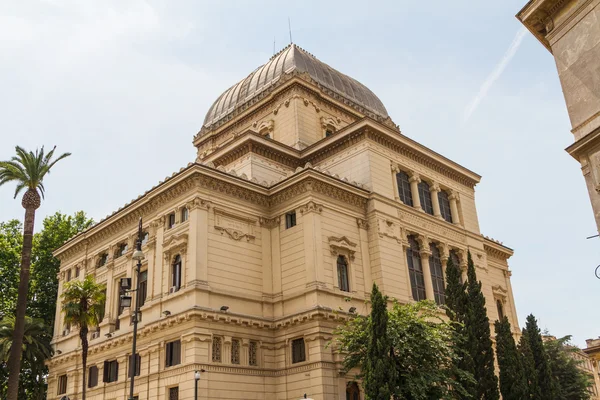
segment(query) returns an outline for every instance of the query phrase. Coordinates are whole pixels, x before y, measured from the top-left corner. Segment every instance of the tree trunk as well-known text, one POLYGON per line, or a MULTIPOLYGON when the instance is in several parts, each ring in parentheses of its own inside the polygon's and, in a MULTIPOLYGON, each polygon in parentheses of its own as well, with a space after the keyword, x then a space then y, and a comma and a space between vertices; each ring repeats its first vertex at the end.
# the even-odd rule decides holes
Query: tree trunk
POLYGON ((87 336, 88 332, 88 327, 83 325, 80 329, 80 336, 82 347, 82 364, 83 368, 82 375, 82 400, 86 400, 86 393, 87 385, 86 387, 87 373, 87 366, 88 344, 88 340, 87 336))
POLYGON ((19 379, 21 363, 24 329, 28 292, 30 272, 33 231, 34 227, 35 211, 37 207, 27 207, 25 213, 22 254, 21 259, 21 266, 15 324, 12 343, 8 363, 9 377, 8 381, 7 400, 18 400, 19 379))

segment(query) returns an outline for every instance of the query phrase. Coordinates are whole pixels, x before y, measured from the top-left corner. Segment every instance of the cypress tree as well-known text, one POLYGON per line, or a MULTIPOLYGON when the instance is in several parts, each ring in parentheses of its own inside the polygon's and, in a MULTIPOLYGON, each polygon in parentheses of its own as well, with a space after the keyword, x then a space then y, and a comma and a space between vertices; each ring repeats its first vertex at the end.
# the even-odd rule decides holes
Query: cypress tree
POLYGON ((554 380, 550 366, 548 356, 544 347, 542 337, 536 319, 531 313, 526 320, 526 326, 527 334, 536 369, 538 383, 542 396, 543 400, 552 400, 556 398, 555 388, 556 389, 554 380))
POLYGON ((535 366, 535 361, 530 346, 528 332, 524 327, 518 348, 520 355, 528 390, 528 394, 525 398, 532 400, 543 400, 540 388, 538 384, 537 373, 535 366))
POLYGON ((384 297, 374 282, 371 297, 371 315, 369 325, 369 342, 367 348, 367 357, 364 369, 364 380, 365 398, 368 400, 388 400, 392 397, 395 380, 395 370, 391 356, 392 348, 388 335, 387 328, 388 323, 387 304, 387 297, 384 297))
POLYGON ((455 366, 457 373, 456 379, 469 394, 475 397, 475 385, 472 378, 474 374, 474 367, 472 358, 470 354, 470 348, 465 325, 467 309, 468 311, 465 285, 461 281, 461 275, 460 266, 454 264, 451 257, 447 260, 446 275, 446 286, 445 290, 446 300, 445 302, 447 315, 451 321, 455 322, 454 327, 454 338, 455 350, 459 357, 459 359, 455 366), (466 377, 461 371, 467 372, 471 377, 466 377))
POLYGON ((511 330, 511 326, 506 315, 502 320, 495 322, 496 340, 496 351, 499 369, 500 390, 503 400, 522 400, 528 398, 528 390, 520 355, 517 349, 511 330))
POLYGON ((477 281, 475 267, 470 252, 468 252, 467 291, 468 310, 466 320, 466 327, 470 348, 470 352, 474 365, 474 377, 477 383, 475 398, 485 400, 499 400, 498 379, 495 373, 494 359, 489 322, 487 311, 485 304, 485 298, 481 290, 481 282, 477 281))

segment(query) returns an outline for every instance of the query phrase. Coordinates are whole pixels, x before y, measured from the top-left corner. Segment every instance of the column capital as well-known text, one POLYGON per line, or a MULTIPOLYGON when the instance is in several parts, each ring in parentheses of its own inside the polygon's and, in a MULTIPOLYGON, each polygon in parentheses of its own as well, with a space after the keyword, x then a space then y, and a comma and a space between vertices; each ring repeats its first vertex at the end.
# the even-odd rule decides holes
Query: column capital
POLYGON ((419 251, 419 253, 422 259, 429 258, 432 254, 433 253, 429 250, 423 250, 423 249, 419 251))
POLYGON ((450 201, 454 201, 458 200, 458 193, 456 191, 452 190, 453 191, 450 191, 448 198, 450 201))
POLYGON ((410 183, 417 182, 415 183, 420 183, 421 181, 420 175, 419 174, 415 172, 411 172, 410 174, 409 181, 410 183))
POLYGON ((398 164, 394 163, 392 163, 391 166, 391 171, 394 173, 399 173, 400 171, 400 166, 398 164))
POLYGON ((438 183, 434 182, 430 185, 430 193, 434 193, 442 191, 438 183))

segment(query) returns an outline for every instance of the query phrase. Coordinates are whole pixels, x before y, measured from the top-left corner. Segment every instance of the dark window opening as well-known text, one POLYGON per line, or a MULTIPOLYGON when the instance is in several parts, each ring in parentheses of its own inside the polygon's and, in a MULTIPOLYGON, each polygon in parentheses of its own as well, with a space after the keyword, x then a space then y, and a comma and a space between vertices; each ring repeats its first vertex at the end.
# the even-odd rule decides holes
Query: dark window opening
POLYGON ((418 185, 419 196, 422 209, 428 214, 433 215, 433 206, 431 197, 430 186, 426 181, 421 181, 418 185))
POLYGON ((115 359, 111 361, 105 361, 104 363, 104 367, 103 382, 109 383, 112 382, 116 382, 118 379, 118 363, 115 359))
POLYGON ((128 249, 128 244, 126 243, 120 243, 118 247, 115 258, 120 257, 127 253, 128 249))
POLYGON ((108 259, 108 253, 104 253, 100 255, 98 261, 98 267, 104 266, 107 263, 108 259))
POLYGON ((145 303, 145 302, 147 295, 147 284, 148 272, 147 270, 145 271, 141 271, 139 275, 139 283, 137 297, 137 303, 139 307, 142 307, 145 303))
POLYGON ((172 229, 175 224, 175 213, 172 213, 168 215, 168 229, 172 229))
POLYGON ((72 276, 71 269, 69 269, 68 271, 67 269, 67 274, 66 281, 69 282, 71 280, 72 276))
POLYGON ((182 263, 180 255, 177 255, 174 260, 174 262, 172 266, 171 281, 172 289, 170 291, 175 292, 179 290, 181 286, 181 275, 182 263))
POLYGON ((350 292, 349 284, 348 264, 345 256, 339 255, 337 261, 337 272, 338 276, 339 288, 341 291, 350 292))
POLYGON ((288 212, 285 217, 286 223, 286 229, 296 226, 296 212, 294 211, 290 211, 292 212, 288 212))
POLYGON ((96 366, 92 366, 89 368, 88 379, 88 388, 91 388, 97 386, 98 382, 98 367, 96 366))
POLYGON ((418 301, 426 299, 423 269, 422 268, 419 244, 413 235, 408 237, 409 247, 407 250, 407 260, 411 286, 412 296, 414 300, 418 301))
POLYGON ((58 381, 58 390, 57 394, 65 394, 67 390, 67 375, 60 375, 58 381))
POLYGON ((452 223, 452 217, 449 196, 447 192, 443 190, 441 190, 438 194, 438 198, 440 207, 440 211, 441 215, 445 221, 452 223))
POLYGON ((441 260, 440 252, 438 248, 435 244, 431 243, 430 245, 431 255, 429 258, 430 269, 433 287, 434 295, 434 299, 437 304, 445 304, 445 289, 443 272, 441 260))
POLYGON ((408 174, 402 171, 398 173, 397 172, 396 176, 399 195, 400 200, 406 205, 413 206, 412 192, 408 174))
POLYGON ((170 388, 169 389, 169 396, 168 400, 179 400, 179 392, 178 387, 172 387, 170 388))
POLYGON ((357 383, 355 382, 349 382, 346 387, 346 400, 360 400, 360 390, 357 383))
POLYGON ((180 364, 181 360, 181 343, 179 339, 175 341, 169 342, 166 344, 166 348, 165 367, 169 367, 180 364))
POLYGON ((181 222, 184 222, 188 220, 189 216, 189 211, 187 207, 184 207, 181 211, 181 222))
POLYGON ((140 376, 141 368, 141 356, 138 354, 136 354, 135 357, 130 355, 129 358, 129 372, 128 374, 131 378, 132 369, 134 366, 134 361, 135 363, 135 375, 133 376, 140 376))
POLYGON ((503 305, 501 300, 497 300, 496 303, 499 320, 501 320, 504 318, 504 314, 503 305))
POLYGON ((149 238, 149 232, 143 232, 142 235, 142 242, 141 240, 142 245, 144 245, 148 242, 149 238))
POLYGON ((306 361, 305 350, 305 345, 303 337, 292 341, 292 363, 297 363, 301 362, 306 361))

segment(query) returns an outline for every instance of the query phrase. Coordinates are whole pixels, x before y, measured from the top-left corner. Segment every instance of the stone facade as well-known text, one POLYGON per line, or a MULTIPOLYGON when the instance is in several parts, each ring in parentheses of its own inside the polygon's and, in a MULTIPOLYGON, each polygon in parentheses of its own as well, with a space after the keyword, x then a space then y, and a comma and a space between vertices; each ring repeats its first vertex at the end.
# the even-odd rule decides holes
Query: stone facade
POLYGON ((592 390, 596 400, 600 398, 600 338, 595 339, 586 339, 586 347, 581 351, 588 357, 588 361, 585 365, 585 369, 593 375, 595 384, 592 390))
POLYGON ((517 18, 527 27, 554 56, 572 127, 574 143, 567 148, 567 152, 580 162, 588 190, 597 225, 600 229, 600 15, 600 0, 532 0, 517 14, 517 18))
MULTIPOLYGON (((299 399, 306 393, 315 400, 342 399, 357 390, 353 374, 341 374, 341 357, 330 343, 335 327, 356 313, 368 314, 367 300, 374 281, 387 295, 407 303, 419 296, 443 301, 443 274, 449 256, 466 269, 466 251, 471 250, 487 302, 490 321, 507 314, 516 335, 519 329, 507 261, 513 250, 480 234, 473 189, 481 177, 403 135, 381 107, 364 103, 354 80, 354 96, 320 78, 318 74, 294 69, 308 54, 293 45, 270 62, 276 65, 285 55, 286 70, 250 97, 239 94, 225 117, 215 112, 194 139, 198 159, 61 247, 55 254, 61 260, 59 295, 70 271, 79 268, 78 280, 90 273, 107 286, 106 315, 97 332, 91 334, 87 373, 97 374, 97 384, 87 390, 88 400, 125 398, 129 388, 128 367, 132 336, 131 310, 119 307, 118 279, 133 276, 132 250, 139 217, 147 234, 144 241, 145 295, 137 343, 142 366, 134 384, 139 399, 158 400, 193 398, 194 370, 206 369, 200 382, 201 399, 299 399)), ((58 309, 53 344, 59 352, 49 361, 49 399, 80 398, 82 372, 79 341, 76 331, 64 326, 58 309)), ((334 70, 314 58, 318 68, 334 70)))

